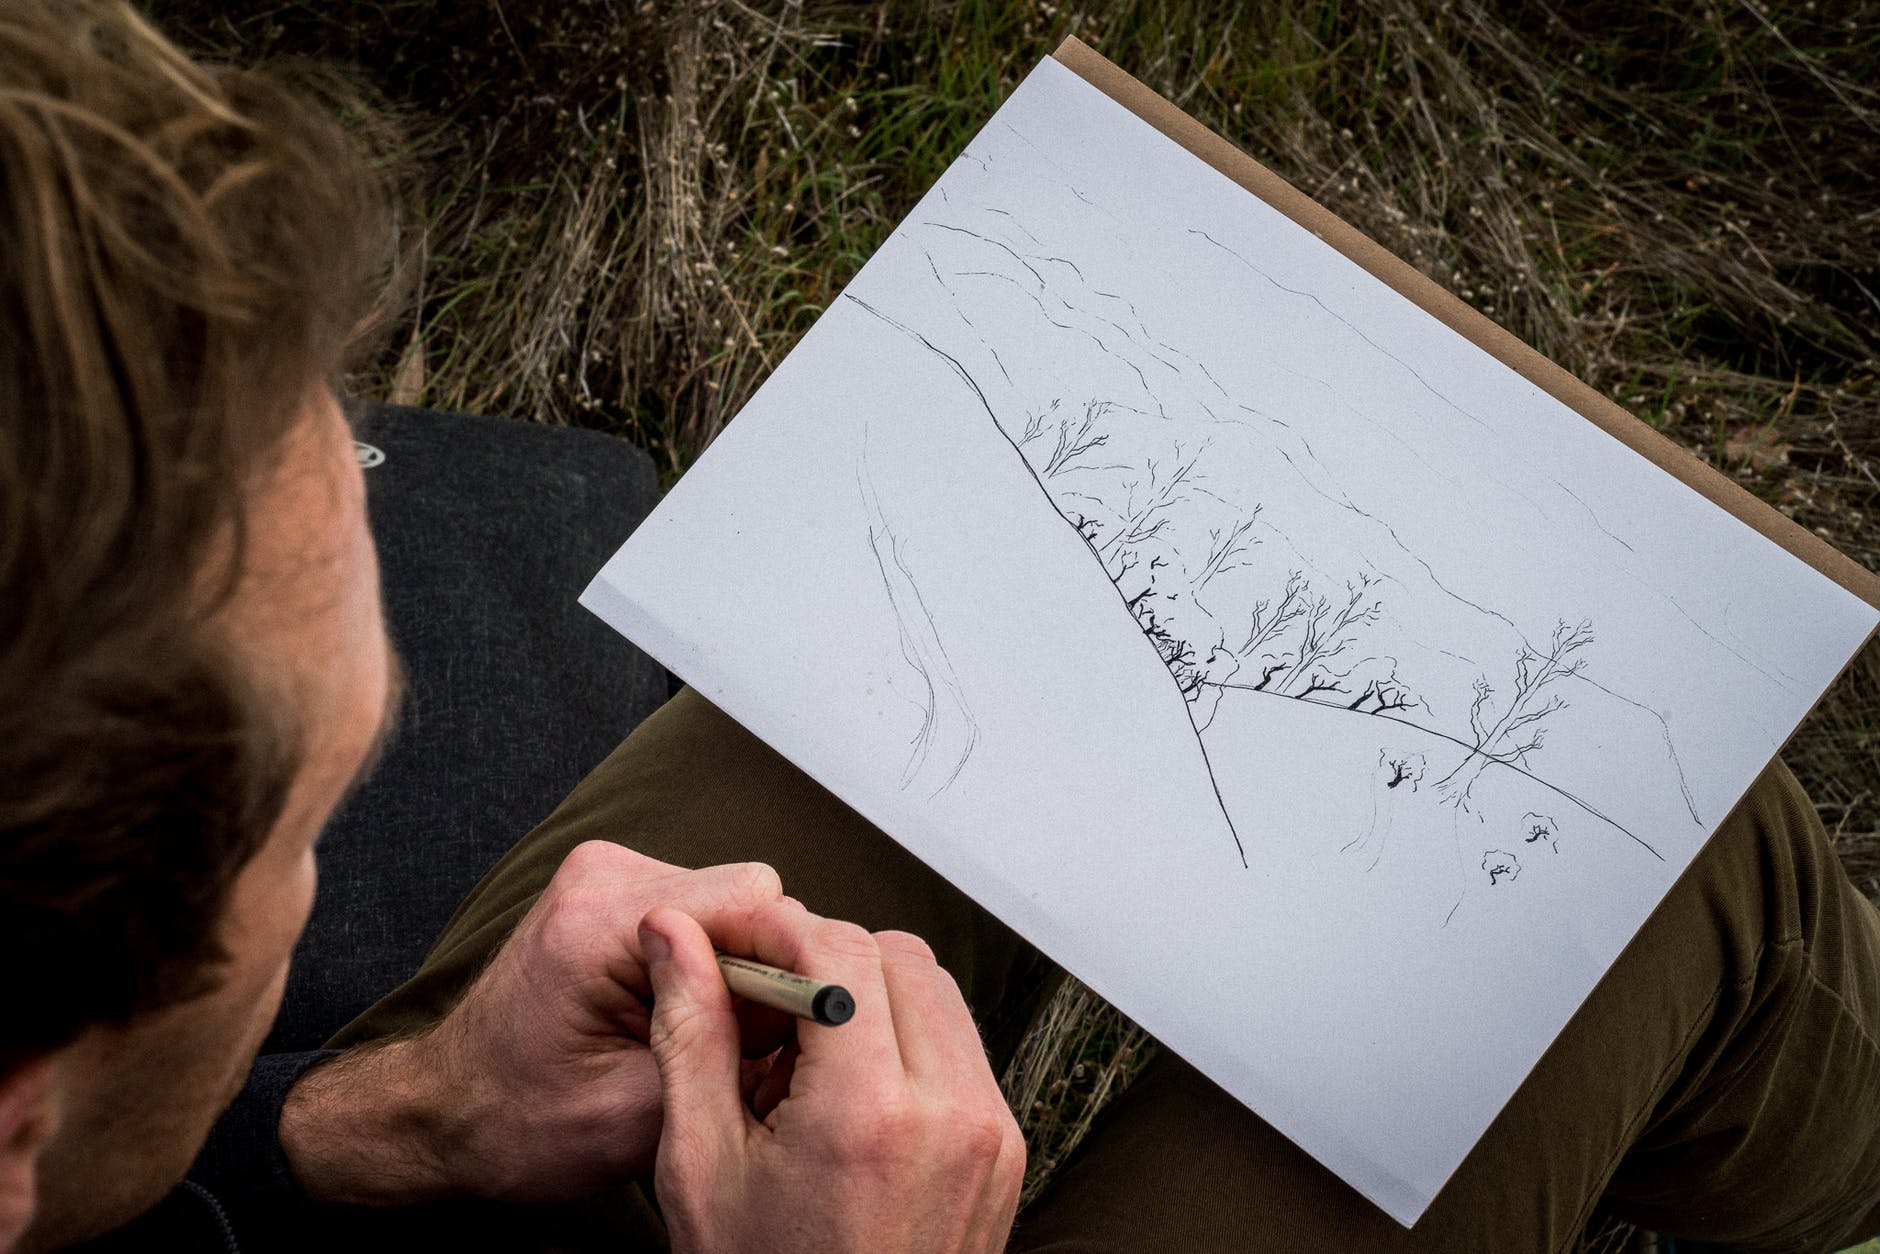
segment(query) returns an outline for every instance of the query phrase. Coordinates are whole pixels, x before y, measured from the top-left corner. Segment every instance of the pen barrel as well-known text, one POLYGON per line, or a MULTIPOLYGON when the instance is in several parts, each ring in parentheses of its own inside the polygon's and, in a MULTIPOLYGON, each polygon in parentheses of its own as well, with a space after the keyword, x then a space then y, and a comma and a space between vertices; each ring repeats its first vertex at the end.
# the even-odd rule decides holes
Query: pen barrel
POLYGON ((718 954, 717 959, 724 981, 731 992, 754 1002, 829 1026, 839 1025, 853 1016, 853 998, 840 986, 732 955, 718 954))

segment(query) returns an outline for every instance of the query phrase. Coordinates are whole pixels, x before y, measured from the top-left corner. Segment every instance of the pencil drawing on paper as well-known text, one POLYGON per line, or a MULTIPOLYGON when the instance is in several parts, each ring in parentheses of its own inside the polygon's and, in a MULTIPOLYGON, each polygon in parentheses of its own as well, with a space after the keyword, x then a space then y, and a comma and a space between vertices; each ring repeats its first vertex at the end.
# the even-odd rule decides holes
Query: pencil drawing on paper
POLYGON ((1249 194, 1246 182, 1053 60, 1022 85, 821 314, 734 420, 582 595, 589 605, 778 753, 1406 1225, 1414 1221, 1826 685, 1875 628, 1876 609, 1643 451, 1535 357, 1519 356, 1424 285, 1367 271, 1337 249, 1330 220, 1249 194))
POLYGON ((920 722, 912 737, 898 785, 904 790, 932 776, 929 797, 951 787, 971 756, 979 736, 978 725, 907 559, 905 541, 897 537, 869 471, 867 430, 864 425, 856 471, 857 484, 867 519, 867 540, 896 623, 900 655, 913 681, 914 696, 908 698, 920 711, 920 722))
MULTIPOLYGON (((858 279, 843 299, 943 364, 1081 546, 1083 569, 1113 586, 1115 611, 1133 621, 1142 662, 1166 671, 1168 700, 1180 700, 1243 869, 1259 856, 1248 834, 1275 795, 1324 795, 1332 865, 1342 873, 1389 874, 1394 859, 1447 868, 1431 917, 1446 927, 1472 895, 1513 893, 1578 856, 1665 861, 1656 830, 1641 830, 1584 770, 1560 769, 1589 736, 1624 735, 1652 763, 1693 829, 1704 830, 1667 713, 1603 677, 1596 605, 1502 606, 1457 584, 1374 497, 1379 475, 1403 494, 1479 496, 1495 509, 1533 513, 1537 503, 1464 481, 1386 405, 1280 358, 1262 363, 1269 387, 1222 363, 1218 350, 1159 328, 1143 294, 1105 281, 1104 205, 1038 152, 1029 196, 1001 203, 996 148, 981 139, 884 249, 906 278, 891 292, 858 279), (1292 745, 1283 772, 1266 760, 1276 739, 1292 745)), ((974 747, 970 712, 866 473, 860 471, 871 542, 924 712, 901 786, 919 777, 947 788, 974 747)), ((1192 227, 1186 237, 1208 264, 1242 272, 1254 291, 1355 340, 1397 377, 1397 390, 1466 433, 1493 427, 1335 312, 1315 292, 1276 280, 1210 230, 1192 227)), ((1577 517, 1607 543, 1632 549, 1576 494, 1577 517)))

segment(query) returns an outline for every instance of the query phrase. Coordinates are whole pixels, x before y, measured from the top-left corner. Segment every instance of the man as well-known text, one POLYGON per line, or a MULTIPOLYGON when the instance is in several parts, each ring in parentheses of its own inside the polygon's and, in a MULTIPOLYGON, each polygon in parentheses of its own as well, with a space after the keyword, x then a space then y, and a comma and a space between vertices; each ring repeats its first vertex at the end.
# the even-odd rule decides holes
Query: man
MULTIPOLYGON (((368 765, 396 691, 352 440, 329 386, 384 260, 385 200, 364 159, 330 123, 260 77, 193 66, 124 7, 66 0, 10 0, 0 7, 0 426, 1 622, 0 940, 12 971, 0 1033, 0 1248, 53 1249, 136 1217, 180 1179, 264 1036, 314 890, 313 846, 322 825, 368 765)), ((364 1167, 379 1195, 409 1200, 460 1191, 523 1198, 582 1192, 655 1165, 673 1229, 704 1249, 746 1243, 753 1228, 845 1235, 853 1248, 998 1248, 1014 1209, 1024 1155, 957 989, 917 939, 817 918, 782 896, 774 872, 749 864, 691 872, 602 844, 571 856, 478 989, 440 1029, 368 1056, 372 1128, 345 1126, 378 1162, 313 1150, 297 1166, 311 1191, 343 1196, 364 1167), (711 952, 714 944, 843 980, 864 1000, 853 1024, 797 1042, 790 1104, 759 1124, 740 1098, 740 1030, 711 952), (684 1134, 659 1140, 663 1098, 696 1111, 684 1134)))
MULTIPOLYGON (((396 693, 356 468, 330 382, 380 269, 385 202, 358 155, 331 126, 258 77, 193 66, 127 11, 103 0, 0 0, 0 694, 0 951, 10 956, 7 1013, 0 1023, 0 1248, 48 1249, 105 1231, 145 1210, 179 1178, 257 1045, 310 899, 317 829, 365 770, 396 693)), ((648 721, 479 886, 414 979, 341 1034, 350 1051, 302 1075, 280 1114, 278 1146, 307 1197, 380 1206, 463 1197, 550 1202, 648 1186, 656 1199, 625 1226, 683 1249, 996 1250, 1011 1232, 1022 1153, 959 987, 998 1040, 1010 1040, 1038 988, 1035 954, 724 716, 689 692, 648 721), (713 944, 847 983, 863 1009, 842 1029, 799 1026, 733 1006, 715 970, 713 944)), ((1666 1229, 1770 1248, 1823 1248, 1880 1227, 1880 923, 1847 883, 1793 780, 1777 768, 1752 791, 1413 1231, 1404 1232, 1175 1058, 1162 1057, 1118 1102, 1014 1234, 1026 1249, 1565 1248, 1597 1202, 1666 1229)))

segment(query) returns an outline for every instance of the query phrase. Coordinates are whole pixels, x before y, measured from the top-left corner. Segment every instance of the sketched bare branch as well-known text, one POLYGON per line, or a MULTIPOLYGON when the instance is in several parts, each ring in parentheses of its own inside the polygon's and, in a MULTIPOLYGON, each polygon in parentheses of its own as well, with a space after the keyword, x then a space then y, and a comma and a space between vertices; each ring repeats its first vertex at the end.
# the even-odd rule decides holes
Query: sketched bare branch
POLYGON ((1166 511, 1185 500, 1180 491, 1192 478, 1203 448, 1184 459, 1179 444, 1175 449, 1176 467, 1164 477, 1159 461, 1153 459, 1147 462, 1147 480, 1131 482, 1127 491, 1127 501, 1122 520, 1100 551, 1100 556, 1107 557, 1109 550, 1124 545, 1139 545, 1159 535, 1170 521, 1166 511), (1136 503, 1140 492, 1142 496, 1141 504, 1136 503))
POLYGON ((1233 524, 1225 531, 1215 528, 1209 530, 1210 545, 1206 559, 1201 570, 1191 583, 1198 591, 1218 575, 1249 564, 1239 559, 1259 544, 1258 539, 1249 537, 1249 533, 1256 523, 1262 507, 1256 505, 1248 515, 1233 524))
POLYGON ((1524 766, 1529 756, 1544 747, 1547 718, 1569 706, 1558 693, 1544 691, 1564 678, 1582 673, 1588 660, 1580 653, 1596 639, 1589 619, 1573 624, 1559 619, 1544 651, 1524 644, 1517 653, 1513 686, 1504 709, 1489 723, 1493 691, 1485 675, 1474 682, 1475 698, 1469 715, 1474 745, 1459 764, 1438 782, 1458 805, 1465 803, 1475 780, 1491 761, 1524 766))
POLYGON ((1074 430, 1070 418, 1060 418, 1057 425, 1057 438, 1053 449, 1042 470, 1045 477, 1054 477, 1069 467, 1081 457, 1107 444, 1110 436, 1106 433, 1093 433, 1096 422, 1110 407, 1106 402, 1092 401, 1087 404, 1080 424, 1074 430))
POLYGON ((1274 639, 1307 609, 1309 585, 1302 572, 1296 570, 1289 573, 1288 579, 1277 606, 1264 599, 1255 603, 1250 621, 1248 639, 1235 651, 1243 658, 1252 657, 1261 647, 1274 639))
POLYGON ((1323 595, 1313 600, 1306 614, 1306 623, 1295 666, 1276 691, 1303 697, 1308 693, 1290 691, 1295 680, 1310 679, 1313 668, 1319 668, 1345 653, 1364 628, 1376 622, 1381 615, 1381 602, 1370 594, 1375 578, 1368 574, 1360 574, 1357 584, 1347 584, 1347 597, 1342 607, 1323 595))

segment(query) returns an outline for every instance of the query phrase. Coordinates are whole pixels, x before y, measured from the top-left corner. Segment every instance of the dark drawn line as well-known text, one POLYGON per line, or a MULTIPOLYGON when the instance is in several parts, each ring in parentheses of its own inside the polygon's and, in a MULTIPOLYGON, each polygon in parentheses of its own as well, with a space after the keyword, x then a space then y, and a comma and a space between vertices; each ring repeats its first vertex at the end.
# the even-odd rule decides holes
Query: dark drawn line
POLYGON ((1000 249, 1007 253, 1030 273, 1042 290, 1047 286, 1045 279, 1022 255, 1008 245, 989 236, 964 228, 943 223, 929 219, 922 222, 923 225, 967 236, 1000 249))
POLYGON ((999 207, 987 205, 978 206, 987 212, 998 214, 1011 220, 1017 229, 1021 231, 1035 244, 1042 243, 1024 224, 1022 219, 1010 211, 999 207))
POLYGON ((1577 502, 1586 513, 1597 529, 1622 546, 1629 552, 1637 553, 1634 547, 1623 538, 1610 530, 1586 501, 1570 488, 1556 479, 1550 477, 1550 481, 1577 502))
POLYGON ((1236 407, 1255 417, 1289 431, 1293 429, 1291 423, 1245 404, 1246 403, 1236 401, 1236 407))
MULTIPOLYGON (((1129 343, 1138 344, 1151 359, 1170 371, 1179 379, 1185 378, 1181 368, 1153 350, 1158 346, 1185 358, 1196 365, 1223 396, 1228 395, 1204 365, 1191 356, 1151 337, 1132 304, 1120 297, 1090 288, 1080 267, 1066 258, 1037 254, 1024 254, 1024 258, 1045 262, 1054 262, 1069 267, 1092 294, 1120 300, 1127 305, 1142 331, 1141 341, 1130 329, 1113 319, 1081 308, 1053 291, 1052 296, 1069 313, 1075 316, 1091 316, 1113 328, 1129 343)), ((1040 302, 1041 311, 1053 325, 1090 336, 1107 355, 1115 356, 1134 371, 1147 394, 1155 398, 1159 417, 1166 419, 1168 415, 1164 403, 1149 387, 1144 374, 1133 360, 1123 353, 1111 349, 1087 329, 1068 326, 1053 320, 1040 302)), ((1220 421, 1221 416, 1197 396, 1195 400, 1213 421, 1220 421)), ((969 276, 994 277, 997 272, 968 271, 959 273, 962 277, 969 276)))
POLYGON ((1466 598, 1447 587, 1436 574, 1430 563, 1403 542, 1391 524, 1359 507, 1340 491, 1340 497, 1335 497, 1318 486, 1298 465, 1283 447, 1274 443, 1273 448, 1280 454, 1308 488, 1330 503, 1346 509, 1382 527, 1399 549, 1422 567, 1432 584, 1446 596, 1483 614, 1498 619, 1514 630, 1525 644, 1525 637, 1515 623, 1504 614, 1466 598))
POLYGON ((966 314, 957 294, 940 273, 932 256, 923 249, 922 254, 929 264, 930 270, 939 284, 947 293, 953 304, 954 311, 973 333, 990 355, 1010 386, 1013 382, 996 350, 979 331, 977 327, 966 314))
MULTIPOLYGON (((1452 847, 1461 887, 1456 900, 1446 915, 1441 926, 1445 930, 1456 912, 1468 897, 1472 880, 1468 864, 1470 860, 1462 853, 1463 845, 1459 831, 1462 811, 1458 810, 1451 823, 1452 847)), ((1478 815, 1478 823, 1482 821, 1478 815)))
MULTIPOLYGON (((881 321, 913 339, 946 363, 970 388, 991 421, 993 428, 1006 443, 1052 510, 1077 536, 1102 573, 1105 584, 1109 585, 1131 620, 1132 630, 1136 627, 1134 617, 1122 592, 1109 577, 1106 565, 1089 539, 1058 508, 1044 482, 999 420, 983 390, 963 364, 917 331, 880 311, 846 290, 842 296, 881 321)), ((1244 868, 1251 866, 1231 815, 1226 807, 1199 731, 1195 730, 1185 694, 1181 694, 1184 710, 1221 812, 1244 868)), ((1137 629, 1135 633, 1154 653, 1154 644, 1137 629)), ((1157 654, 1157 668, 1168 673, 1157 654)))
POLYGON ((1149 336, 1147 328, 1136 306, 1128 298, 1116 293, 1098 290, 1093 288, 1092 293, 1097 296, 1121 302, 1129 311, 1130 315, 1136 320, 1139 329, 1145 338, 1149 336))
POLYGON ((997 271, 954 271, 954 277, 991 277, 1010 284, 1037 304, 1044 319, 1057 328, 1091 339, 1106 356, 1121 357, 1091 331, 1058 321, 1047 308, 1038 294, 1030 291, 1019 281, 1011 275, 997 271))
POLYGON ((1000 117, 993 120, 1031 149, 1048 164, 1064 177, 1064 186, 1079 201, 1101 213, 1119 226, 1123 223, 1114 213, 1096 202, 1070 181, 1070 171, 1048 150, 1000 117))
POLYGON ((1239 502, 1229 499, 1210 489, 1202 486, 1198 483, 1191 483, 1192 490, 1231 508, 1237 510, 1242 508, 1239 502))
POLYGON ((1079 282, 1086 282, 1080 268, 1075 263, 1064 258, 1052 255, 1026 254, 1026 257, 1043 262, 1050 262, 1060 264, 1069 267, 1077 275, 1079 282))
POLYGON ((1340 704, 1321 702, 1259 689, 1249 685, 1203 680, 1210 686, 1254 693, 1267 698, 1300 701, 1325 709, 1397 723, 1454 744, 1466 751, 1465 762, 1474 757, 1481 757, 1488 763, 1505 767, 1552 791, 1623 834, 1662 862, 1665 858, 1653 846, 1607 815, 1576 795, 1510 761, 1482 751, 1479 747, 1433 728, 1383 712, 1349 710, 1340 704))
MULTIPOLYGON (((912 751, 902 770, 899 787, 906 788, 922 767, 938 720, 938 694, 932 678, 919 655, 900 608, 896 588, 880 553, 879 542, 882 534, 872 524, 868 529, 870 550, 875 559, 886 596, 896 615, 899 646, 903 659, 921 680, 925 690, 924 699, 918 703, 922 716, 921 725, 911 739, 912 751)), ((858 469, 858 483, 862 478, 862 472, 858 469)))
MULTIPOLYGON (((1145 395, 1156 403, 1159 417, 1166 419, 1167 413, 1141 370, 1127 355, 1114 350, 1092 331, 1059 321, 1054 317, 1038 294, 1029 290, 1013 276, 997 271, 955 271, 955 277, 991 277, 1010 284, 1037 305, 1043 318, 1054 327, 1090 339, 1104 355, 1128 367, 1136 376, 1145 395)), ((1078 312, 1067 304, 1065 308, 1078 312)))
POLYGON ((1321 298, 1309 290, 1293 288, 1279 282, 1264 270, 1254 265, 1241 254, 1199 228, 1188 228, 1188 233, 1201 236, 1216 247, 1234 257, 1249 269, 1277 289, 1309 300, 1320 307, 1326 314, 1345 326, 1376 350, 1395 362, 1415 379, 1427 391, 1469 421, 1490 432, 1495 430, 1490 424, 1470 413, 1434 386, 1412 366, 1379 344, 1356 325, 1327 306, 1321 298))
POLYGON ((1262 518, 1258 518, 1255 525, 1270 532, 1284 542, 1298 560, 1299 565, 1320 579, 1330 583, 1336 582, 1333 576, 1307 556, 1287 532, 1262 518))
POLYGON ((1223 397, 1232 400, 1231 396, 1202 361, 1192 355, 1161 340, 1155 340, 1158 346, 1176 355, 1184 358, 1198 368, 1208 381, 1223 397))

